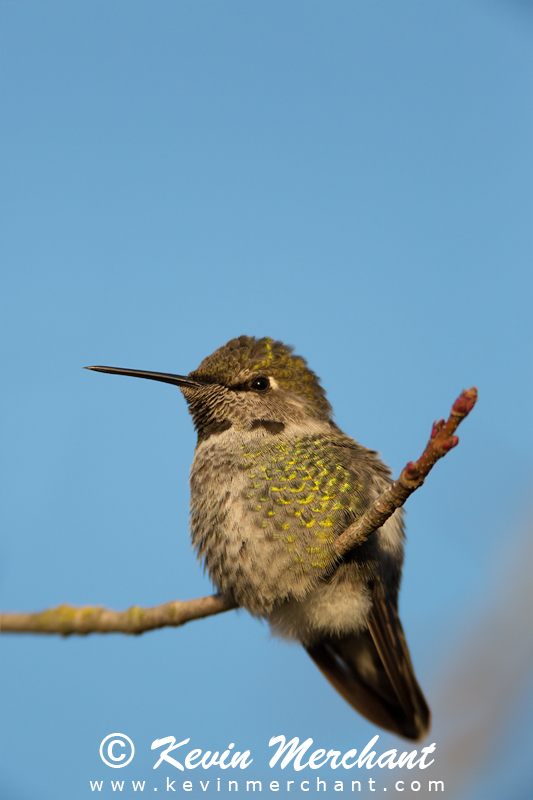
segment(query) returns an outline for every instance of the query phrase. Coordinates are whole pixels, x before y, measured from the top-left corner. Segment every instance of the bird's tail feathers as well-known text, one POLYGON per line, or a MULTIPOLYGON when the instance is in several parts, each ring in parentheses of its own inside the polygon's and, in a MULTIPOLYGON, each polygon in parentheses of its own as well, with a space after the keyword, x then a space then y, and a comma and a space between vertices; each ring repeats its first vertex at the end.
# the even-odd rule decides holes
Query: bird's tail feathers
POLYGON ((421 740, 427 735, 430 725, 430 711, 415 676, 404 634, 396 609, 378 588, 372 592, 373 605, 368 621, 368 629, 360 633, 327 637, 306 648, 311 657, 325 676, 346 701, 371 722, 408 739, 421 740))

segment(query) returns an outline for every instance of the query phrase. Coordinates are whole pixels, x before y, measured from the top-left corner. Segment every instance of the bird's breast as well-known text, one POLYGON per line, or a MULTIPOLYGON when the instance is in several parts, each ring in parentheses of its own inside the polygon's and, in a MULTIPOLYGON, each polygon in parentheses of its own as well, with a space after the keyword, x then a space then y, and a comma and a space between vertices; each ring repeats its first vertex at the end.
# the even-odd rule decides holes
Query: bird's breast
POLYGON ((267 615, 275 607, 289 601, 301 602, 336 571, 334 543, 339 533, 364 512, 373 490, 364 457, 359 464, 357 447, 337 446, 334 440, 315 433, 293 437, 254 435, 226 431, 199 444, 191 470, 191 532, 193 542, 218 590, 232 594, 237 602, 253 613, 267 615))

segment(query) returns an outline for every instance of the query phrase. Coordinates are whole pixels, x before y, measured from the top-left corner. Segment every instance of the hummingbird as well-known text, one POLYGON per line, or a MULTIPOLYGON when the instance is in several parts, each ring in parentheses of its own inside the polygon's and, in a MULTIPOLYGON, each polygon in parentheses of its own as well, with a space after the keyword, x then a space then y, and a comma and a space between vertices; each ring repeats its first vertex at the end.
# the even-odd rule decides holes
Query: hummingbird
POLYGON ((87 367, 94 371, 156 380, 178 386, 186 401, 198 435, 190 477, 192 542, 217 590, 269 624, 274 635, 300 643, 330 683, 351 706, 371 722, 408 739, 421 740, 429 731, 430 711, 416 678, 397 609, 405 540, 402 510, 397 510, 382 527, 344 556, 335 555, 335 539, 357 519, 391 483, 391 473, 375 452, 364 447, 341 431, 332 418, 332 409, 318 378, 293 348, 271 338, 239 336, 215 351, 187 376, 104 366, 87 367))

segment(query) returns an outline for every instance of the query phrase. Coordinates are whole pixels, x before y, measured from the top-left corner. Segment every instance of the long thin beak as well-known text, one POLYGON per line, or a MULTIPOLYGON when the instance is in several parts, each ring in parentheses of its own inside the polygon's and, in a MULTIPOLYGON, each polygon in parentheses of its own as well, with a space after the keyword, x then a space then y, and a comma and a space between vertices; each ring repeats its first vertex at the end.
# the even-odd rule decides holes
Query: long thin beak
POLYGON ((89 366, 85 369, 107 373, 148 379, 173 384, 182 387, 197 387, 202 385, 186 376, 164 373, 146 371, 103 366, 89 366))

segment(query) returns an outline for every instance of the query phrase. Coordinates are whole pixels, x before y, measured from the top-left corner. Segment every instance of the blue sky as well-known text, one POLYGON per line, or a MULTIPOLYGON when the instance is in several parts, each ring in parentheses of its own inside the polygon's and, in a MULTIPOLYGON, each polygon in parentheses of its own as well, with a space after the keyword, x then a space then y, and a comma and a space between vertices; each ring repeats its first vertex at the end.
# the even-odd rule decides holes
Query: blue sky
MULTIPOLYGON (((532 778, 522 754, 531 744, 532 687, 527 668, 529 634, 519 627, 528 601, 520 589, 531 558, 526 542, 531 522, 531 225, 532 201, 531 4, 519 2, 316 2, 148 0, 22 3, 2 0, 2 14, 3 514, 1 585, 3 609, 36 610, 64 603, 125 608, 199 596, 212 591, 188 539, 188 473, 196 439, 183 401, 175 387, 90 373, 81 367, 97 363, 186 374, 219 345, 243 333, 291 342, 321 377, 341 427, 363 444, 378 450, 396 473, 422 451, 434 419, 445 415, 462 388, 478 385, 480 403, 459 431, 461 442, 407 504, 409 537, 400 608, 417 672, 434 711, 435 779, 446 772, 446 796, 462 800, 525 797, 532 778), (450 756, 457 741, 476 741, 466 772, 450 756), (497 623, 499 613, 512 622, 508 640, 497 623), (478 693, 466 691, 473 674, 478 693)), ((9 800, 70 800, 92 796, 89 779, 153 779, 151 741, 171 734, 203 749, 252 749, 257 779, 270 780, 268 739, 281 733, 340 750, 361 747, 379 732, 381 750, 403 745, 356 715, 329 687, 303 651, 271 639, 266 626, 236 612, 137 638, 117 636, 76 638, 2 637, 2 796, 9 800), (137 759, 124 770, 109 770, 98 757, 99 742, 117 730, 136 741, 137 759)))

